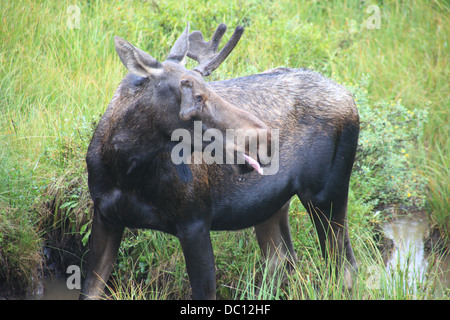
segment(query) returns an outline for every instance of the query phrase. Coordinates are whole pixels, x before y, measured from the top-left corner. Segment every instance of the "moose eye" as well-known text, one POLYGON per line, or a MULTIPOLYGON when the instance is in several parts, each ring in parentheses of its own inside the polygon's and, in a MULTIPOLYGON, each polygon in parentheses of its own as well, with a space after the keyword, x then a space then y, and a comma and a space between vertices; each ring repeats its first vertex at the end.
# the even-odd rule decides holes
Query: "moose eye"
POLYGON ((202 96, 198 95, 196 97, 196 101, 200 103, 201 103, 203 99, 202 100, 202 96))

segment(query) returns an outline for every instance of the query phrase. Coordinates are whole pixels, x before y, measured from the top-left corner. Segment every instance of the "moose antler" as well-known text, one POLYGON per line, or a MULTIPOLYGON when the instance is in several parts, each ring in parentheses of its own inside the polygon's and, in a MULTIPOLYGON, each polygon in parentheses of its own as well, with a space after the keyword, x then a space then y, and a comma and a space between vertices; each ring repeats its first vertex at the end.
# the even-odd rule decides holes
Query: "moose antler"
POLYGON ((242 35, 244 30, 242 26, 237 26, 233 34, 221 51, 217 53, 218 46, 228 26, 222 23, 217 28, 213 36, 210 41, 206 42, 203 37, 202 33, 199 31, 195 31, 189 34, 189 48, 187 56, 200 63, 200 64, 192 70, 199 72, 203 76, 208 76, 224 61, 234 48, 236 46, 242 35))

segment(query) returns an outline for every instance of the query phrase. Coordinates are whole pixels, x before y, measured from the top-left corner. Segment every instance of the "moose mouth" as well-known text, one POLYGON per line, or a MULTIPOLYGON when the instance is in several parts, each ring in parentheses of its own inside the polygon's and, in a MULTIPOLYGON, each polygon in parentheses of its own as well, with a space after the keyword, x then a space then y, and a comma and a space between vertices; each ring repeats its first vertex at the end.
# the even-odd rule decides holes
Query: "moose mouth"
POLYGON ((243 154, 245 160, 248 165, 250 166, 257 172, 261 175, 263 175, 263 169, 258 161, 246 154, 243 154))

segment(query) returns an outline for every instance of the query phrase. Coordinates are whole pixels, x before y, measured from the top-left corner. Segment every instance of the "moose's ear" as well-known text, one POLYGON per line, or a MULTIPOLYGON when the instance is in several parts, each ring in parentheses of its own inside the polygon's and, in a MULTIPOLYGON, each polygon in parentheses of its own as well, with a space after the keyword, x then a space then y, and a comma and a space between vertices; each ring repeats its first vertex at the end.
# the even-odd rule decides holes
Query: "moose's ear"
POLYGON ((127 69, 134 74, 142 77, 157 76, 163 72, 163 68, 161 64, 156 59, 152 57, 148 54, 141 50, 135 47, 121 37, 115 36, 114 39, 115 48, 121 60, 127 69))

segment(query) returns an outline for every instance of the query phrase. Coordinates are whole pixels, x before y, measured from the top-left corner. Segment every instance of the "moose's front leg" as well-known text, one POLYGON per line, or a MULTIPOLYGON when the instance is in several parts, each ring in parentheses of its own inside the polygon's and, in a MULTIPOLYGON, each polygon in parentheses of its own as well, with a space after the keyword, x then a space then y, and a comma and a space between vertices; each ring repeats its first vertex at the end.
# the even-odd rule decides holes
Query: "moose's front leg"
POLYGON ((177 236, 180 241, 184 255, 187 269, 193 293, 193 299, 199 300, 216 299, 215 268, 214 259, 210 236, 210 228, 202 221, 196 221, 191 223, 186 224, 179 228, 179 232, 177 236))
POLYGON ((112 224, 100 214, 102 213, 95 209, 93 220, 92 232, 90 238, 90 250, 88 260, 88 271, 80 295, 80 299, 99 299, 112 270, 116 257, 123 233, 125 227, 120 227, 112 224))

